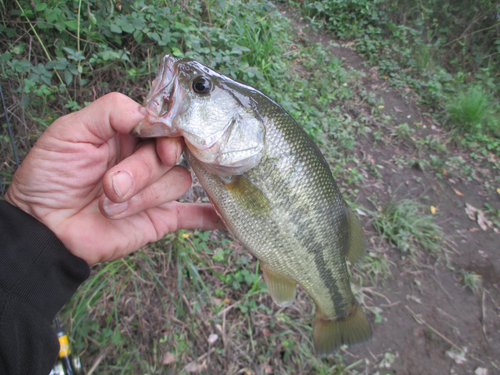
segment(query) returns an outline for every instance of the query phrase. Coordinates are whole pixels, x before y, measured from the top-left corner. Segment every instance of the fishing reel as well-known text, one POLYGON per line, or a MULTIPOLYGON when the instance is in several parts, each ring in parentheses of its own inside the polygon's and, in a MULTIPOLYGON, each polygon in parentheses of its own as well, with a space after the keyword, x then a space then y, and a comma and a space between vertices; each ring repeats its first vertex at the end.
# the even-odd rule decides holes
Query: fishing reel
POLYGON ((57 315, 55 319, 56 329, 56 333, 58 337, 60 346, 59 355, 57 360, 52 370, 49 375, 82 375, 83 373, 80 358, 78 357, 72 357, 68 337, 60 323, 57 315))

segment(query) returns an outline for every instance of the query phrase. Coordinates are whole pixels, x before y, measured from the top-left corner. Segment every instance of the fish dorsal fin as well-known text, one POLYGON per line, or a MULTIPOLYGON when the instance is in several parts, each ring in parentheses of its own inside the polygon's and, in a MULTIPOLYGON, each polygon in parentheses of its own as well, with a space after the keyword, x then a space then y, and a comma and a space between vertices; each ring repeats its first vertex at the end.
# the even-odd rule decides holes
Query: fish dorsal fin
POLYGON ((271 202, 260 188, 253 183, 245 175, 232 176, 228 182, 224 182, 225 187, 232 196, 238 200, 239 204, 250 212, 257 211, 257 213, 268 213, 271 209, 271 202))
POLYGON ((350 208, 346 203, 344 208, 346 209, 348 225, 349 241, 349 246, 345 256, 353 266, 357 265, 362 259, 365 253, 366 246, 365 237, 364 233, 358 218, 354 214, 350 208))
POLYGON ((296 292, 296 288, 297 284, 293 281, 272 270, 268 267, 261 263, 261 267, 263 272, 264 278, 267 284, 270 293, 273 299, 276 304, 282 307, 286 307, 291 305, 295 298, 296 292))

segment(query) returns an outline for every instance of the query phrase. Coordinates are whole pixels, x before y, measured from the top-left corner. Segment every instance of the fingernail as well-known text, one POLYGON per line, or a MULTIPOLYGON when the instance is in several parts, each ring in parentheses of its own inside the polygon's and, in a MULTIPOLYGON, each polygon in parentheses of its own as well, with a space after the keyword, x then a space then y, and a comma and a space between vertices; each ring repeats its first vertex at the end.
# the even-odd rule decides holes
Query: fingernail
POLYGON ((121 203, 115 203, 111 201, 106 197, 104 199, 103 206, 104 210, 109 217, 112 217, 120 214, 124 212, 128 207, 128 201, 121 203))
POLYGON ((116 194, 119 198, 122 198, 127 195, 127 194, 130 190, 132 186, 132 179, 129 173, 128 173, 124 171, 119 171, 114 177, 113 175, 112 181, 113 187, 116 194))

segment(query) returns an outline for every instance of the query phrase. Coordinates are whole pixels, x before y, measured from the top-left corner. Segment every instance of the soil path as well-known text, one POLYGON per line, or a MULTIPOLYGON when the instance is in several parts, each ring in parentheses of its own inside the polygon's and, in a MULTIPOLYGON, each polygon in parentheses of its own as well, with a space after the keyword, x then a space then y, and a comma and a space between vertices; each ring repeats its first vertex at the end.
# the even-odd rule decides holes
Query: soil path
MULTIPOLYGON (((374 334, 372 342, 347 349, 345 358, 349 364, 364 358, 366 363, 365 374, 500 374, 500 235, 489 228, 484 232, 476 222, 470 220, 465 211, 466 203, 481 209, 486 202, 499 207, 500 195, 490 196, 485 192, 480 177, 469 181, 462 176, 449 173, 441 178, 416 168, 399 168, 394 161, 396 156, 426 158, 411 141, 375 143, 372 137, 359 140, 357 152, 361 158, 367 158, 374 164, 382 166, 383 184, 369 174, 360 188, 359 203, 371 210, 377 210, 366 198, 374 197, 381 203, 407 198, 412 198, 437 208, 437 221, 442 226, 450 240, 450 248, 439 258, 423 253, 415 259, 410 259, 395 249, 388 249, 386 256, 395 264, 391 268, 392 276, 365 293, 372 298, 366 304, 380 309, 379 317, 373 325, 374 334), (475 294, 463 285, 460 270, 469 271, 481 277, 483 287, 475 294)), ((344 68, 365 72, 365 87, 383 99, 385 113, 392 116, 391 125, 382 131, 384 136, 389 138, 398 124, 406 123, 415 129, 415 139, 431 136, 440 138, 447 136, 430 117, 424 116, 410 90, 403 90, 404 96, 377 75, 377 67, 367 68, 362 59, 343 43, 324 33, 320 35, 310 30, 305 22, 295 20, 294 25, 302 39, 312 43, 319 43, 344 62, 344 68), (332 39, 339 47, 330 46, 332 39)), ((484 175, 489 172, 458 150, 449 147, 448 151, 462 158, 484 175)), ((365 229, 369 237, 377 238, 374 229, 365 221, 365 229)), ((354 112, 361 113, 368 110, 360 105, 354 112)))

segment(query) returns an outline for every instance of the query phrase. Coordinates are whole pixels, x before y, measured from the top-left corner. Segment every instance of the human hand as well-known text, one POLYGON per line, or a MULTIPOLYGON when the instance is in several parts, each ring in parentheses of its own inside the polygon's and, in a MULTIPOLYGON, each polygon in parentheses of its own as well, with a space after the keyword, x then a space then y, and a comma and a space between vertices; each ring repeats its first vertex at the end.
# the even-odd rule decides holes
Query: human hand
POLYGON ((185 168, 175 165, 183 150, 184 144, 181 138, 160 138, 143 142, 129 134, 133 128, 144 116, 141 106, 126 96, 112 92, 79 111, 59 118, 42 134, 17 171, 5 197, 7 201, 35 217, 52 230, 72 254, 85 260, 89 265, 122 257, 136 250, 147 243, 159 240, 167 233, 181 228, 194 229, 208 229, 225 228, 210 204, 197 204, 176 202, 191 186, 191 176, 185 168))

